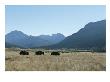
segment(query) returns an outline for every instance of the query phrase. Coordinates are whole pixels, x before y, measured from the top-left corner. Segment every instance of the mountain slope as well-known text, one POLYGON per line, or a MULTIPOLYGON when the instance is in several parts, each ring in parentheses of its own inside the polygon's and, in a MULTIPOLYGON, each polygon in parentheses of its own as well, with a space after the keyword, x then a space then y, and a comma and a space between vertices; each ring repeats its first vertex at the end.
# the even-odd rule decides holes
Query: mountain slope
POLYGON ((5 47, 8 48, 16 48, 14 47, 19 48, 23 48, 23 47, 16 45, 11 44, 7 42, 5 42, 5 47))
POLYGON ((50 48, 72 48, 83 49, 98 48, 105 48, 106 44, 106 20, 102 20, 102 21, 95 22, 91 22, 86 25, 85 26, 84 28, 80 29, 77 33, 73 34, 72 35, 65 38, 64 40, 57 44, 50 46, 47 47, 50 48))

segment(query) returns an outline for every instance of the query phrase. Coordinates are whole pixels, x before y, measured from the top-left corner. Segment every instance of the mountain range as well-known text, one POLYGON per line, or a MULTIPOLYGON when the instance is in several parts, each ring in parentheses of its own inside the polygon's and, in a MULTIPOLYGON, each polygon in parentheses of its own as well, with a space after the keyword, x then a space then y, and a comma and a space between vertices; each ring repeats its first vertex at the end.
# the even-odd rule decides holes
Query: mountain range
POLYGON ((31 36, 30 34, 30 36, 23 33, 23 32, 15 30, 16 31, 11 31, 11 32, 5 35, 5 39, 6 47, 9 47, 10 46, 11 48, 11 44, 13 48, 13 46, 17 46, 25 48, 30 48, 35 47, 46 46, 55 44, 65 39, 65 37, 63 34, 59 33, 50 35, 52 36, 48 35, 44 35, 36 36, 31 36))
MULTIPOLYGON (((74 33, 71 35, 66 37, 62 34, 58 33, 57 34, 53 34, 52 36, 47 35, 33 36, 29 36, 20 31, 13 31, 9 33, 5 36, 5 41, 8 45, 8 43, 12 45, 13 43, 14 47, 16 45, 26 48, 47 48, 54 49, 67 48, 80 49, 84 49, 99 48, 101 49, 106 47, 106 20, 100 20, 102 21, 92 22, 91 22, 85 25, 83 29, 82 27, 78 32, 74 33)), ((7 45, 6 46, 7 48, 7 45)))

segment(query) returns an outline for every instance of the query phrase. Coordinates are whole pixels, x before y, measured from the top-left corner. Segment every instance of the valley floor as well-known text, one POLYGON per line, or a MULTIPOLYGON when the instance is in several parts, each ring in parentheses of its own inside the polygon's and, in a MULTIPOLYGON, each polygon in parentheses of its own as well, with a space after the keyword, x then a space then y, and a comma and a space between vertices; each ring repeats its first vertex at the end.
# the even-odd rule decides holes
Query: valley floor
POLYGON ((83 52, 77 52, 61 53, 61 55, 59 56, 54 56, 50 55, 50 52, 46 52, 45 55, 35 55, 34 51, 32 50, 29 51, 30 54, 26 56, 27 55, 19 55, 20 50, 6 49, 5 62, 5 70, 8 71, 106 71, 106 56, 105 54, 107 53, 99 53, 83 52))

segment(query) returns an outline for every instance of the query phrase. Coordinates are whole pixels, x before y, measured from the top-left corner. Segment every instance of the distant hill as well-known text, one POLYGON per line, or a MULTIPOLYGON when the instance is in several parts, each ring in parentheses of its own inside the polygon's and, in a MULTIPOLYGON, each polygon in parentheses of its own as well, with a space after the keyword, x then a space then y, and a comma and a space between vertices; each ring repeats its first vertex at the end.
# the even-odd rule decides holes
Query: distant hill
POLYGON ((29 36, 20 31, 14 30, 16 31, 13 31, 5 35, 5 40, 7 45, 7 42, 9 46, 9 44, 14 45, 15 45, 25 48, 30 48, 35 47, 46 46, 50 45, 55 44, 63 40, 64 40, 65 36, 59 33, 55 34, 51 35, 53 36, 47 35, 33 36, 29 36))
POLYGON ((62 34, 60 33, 56 33, 58 34, 52 34, 51 36, 49 35, 42 35, 38 36, 39 38, 49 41, 54 44, 61 42, 63 39, 64 41, 65 36, 62 34))
POLYGON ((8 48, 23 48, 23 47, 16 45, 11 44, 7 42, 5 42, 5 47, 8 48))
POLYGON ((57 44, 50 46, 45 47, 48 48, 69 48, 80 49, 84 49, 97 48, 101 48, 99 49, 107 47, 106 46, 106 20, 101 20, 103 21, 91 22, 86 25, 85 26, 85 27, 81 29, 76 33, 72 34, 72 35, 67 37, 62 41, 57 44))

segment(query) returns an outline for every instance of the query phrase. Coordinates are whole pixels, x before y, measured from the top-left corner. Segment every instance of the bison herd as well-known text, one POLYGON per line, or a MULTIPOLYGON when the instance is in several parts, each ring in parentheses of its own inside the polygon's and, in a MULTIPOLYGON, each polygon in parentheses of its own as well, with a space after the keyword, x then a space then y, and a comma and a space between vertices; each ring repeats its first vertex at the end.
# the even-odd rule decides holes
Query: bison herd
MULTIPOLYGON (((22 50, 22 52, 21 50, 19 54, 22 55, 29 55, 29 52, 28 52, 24 50, 22 50)), ((35 55, 44 55, 44 52, 42 51, 39 51, 35 52, 35 55)), ((60 55, 60 53, 58 52, 51 52, 51 55, 60 55)))

